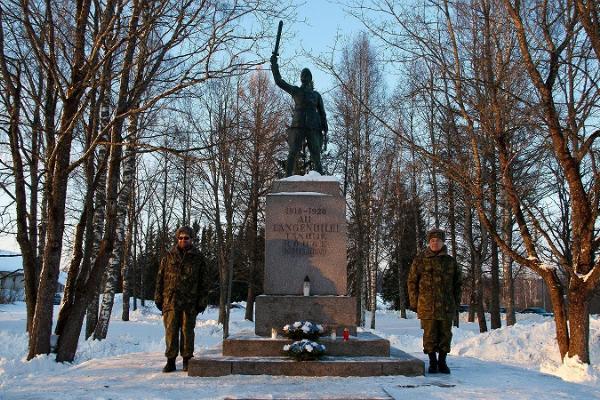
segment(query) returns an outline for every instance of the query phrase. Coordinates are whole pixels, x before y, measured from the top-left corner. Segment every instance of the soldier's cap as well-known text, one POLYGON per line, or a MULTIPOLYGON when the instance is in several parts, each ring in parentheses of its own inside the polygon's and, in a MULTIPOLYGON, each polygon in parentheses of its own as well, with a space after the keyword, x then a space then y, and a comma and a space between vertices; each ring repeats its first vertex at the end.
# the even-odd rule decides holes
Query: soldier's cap
POLYGON ((185 233, 189 236, 192 237, 193 233, 193 231, 191 227, 187 226, 183 226, 179 228, 178 228, 175 234, 175 238, 177 239, 181 233, 185 233))
POLYGON ((442 230, 438 228, 435 228, 428 231, 427 236, 427 241, 429 241, 434 238, 437 238, 443 241, 445 240, 445 231, 442 230))

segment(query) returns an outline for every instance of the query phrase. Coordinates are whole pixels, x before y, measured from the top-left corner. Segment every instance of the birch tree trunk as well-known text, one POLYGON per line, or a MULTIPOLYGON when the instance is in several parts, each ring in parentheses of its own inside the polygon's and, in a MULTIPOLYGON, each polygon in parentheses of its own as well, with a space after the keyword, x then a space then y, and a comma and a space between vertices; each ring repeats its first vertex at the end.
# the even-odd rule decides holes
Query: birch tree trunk
MULTIPOLYGON (((130 95, 130 78, 138 37, 137 31, 142 7, 140 0, 134 0, 132 13, 128 28, 128 38, 122 68, 116 111, 116 119, 111 131, 111 166, 113 170, 109 170, 109 175, 107 179, 107 211, 114 209, 116 221, 108 221, 106 228, 114 226, 115 232, 109 232, 107 236, 115 241, 107 246, 112 249, 112 256, 109 260, 109 266, 105 273, 105 285, 102 304, 97 325, 94 331, 94 339, 101 340, 106 338, 118 279, 118 274, 123 256, 123 244, 125 237, 125 226, 127 218, 127 212, 130 202, 135 171, 135 159, 133 155, 134 161, 126 164, 124 169, 120 194, 117 190, 119 186, 120 179, 122 147, 122 133, 126 112, 135 106, 130 95)), ((137 124, 132 122, 131 127, 137 130, 137 124)), ((136 133, 132 132, 135 139, 136 133)))
MULTIPOLYGON (((96 178, 96 169, 93 157, 88 157, 85 163, 86 193, 83 204, 83 208, 79 222, 76 227, 75 236, 73 243, 73 249, 62 301, 55 329, 55 334, 59 336, 62 334, 64 326, 71 312, 73 304, 79 300, 77 293, 78 284, 87 279, 90 264, 89 260, 85 261, 91 248, 91 237, 93 229, 94 201, 94 196, 98 189, 99 182, 96 178)), ((89 124, 86 130, 86 149, 89 149, 95 141, 98 133, 99 117, 100 113, 97 96, 94 95, 91 99, 89 124)))
MULTIPOLYGON (((122 288, 122 296, 123 300, 122 309, 122 321, 129 321, 130 299, 131 295, 136 293, 133 292, 135 284, 132 285, 135 281, 132 276, 135 269, 133 266, 133 262, 134 258, 132 254, 135 218, 135 193, 131 193, 128 208, 128 214, 127 233, 124 246, 123 260, 121 266, 122 288)), ((126 164, 125 169, 132 168, 135 176, 135 155, 131 154, 130 156, 133 160, 126 159, 126 164), (128 167, 127 165, 130 161, 134 166, 128 167)), ((135 192, 134 182, 132 180, 132 192, 135 192)), ((137 310, 135 299, 133 310, 137 310)))
MULTIPOLYGON (((503 298, 506 309, 505 319, 506 317, 506 325, 509 326, 516 324, 515 309, 515 291, 513 275, 513 262, 511 256, 502 251, 503 290, 504 294, 503 298)), ((502 233, 503 239, 507 244, 508 246, 512 247, 512 235, 513 221, 510 209, 505 206, 502 209, 502 233)))
MULTIPOLYGON (((499 301, 500 299, 500 287, 499 272, 500 268, 499 263, 499 254, 497 245, 493 240, 490 242, 491 250, 491 258, 490 262, 491 276, 491 283, 490 306, 489 311, 491 319, 490 324, 491 329, 496 329, 501 328, 500 307, 499 301)), ((498 224, 497 199, 498 195, 497 184, 496 162, 492 158, 491 167, 490 185, 491 187, 491 208, 490 213, 492 226, 495 231, 498 229, 498 224)))
POLYGON ((113 253, 109 261, 109 265, 104 278, 105 284, 103 299, 98 321, 94 333, 94 340, 100 340, 105 339, 107 334, 116 290, 118 283, 119 273, 128 262, 125 249, 127 245, 125 238, 127 224, 128 210, 130 206, 133 193, 132 189, 135 176, 135 150, 132 143, 127 148, 125 157, 126 161, 123 170, 123 181, 119 192, 116 217, 117 219, 115 240, 113 253))
MULTIPOLYGON (((106 202, 107 162, 108 156, 108 150, 106 145, 100 145, 98 151, 98 188, 96 195, 93 219, 93 234, 90 267, 94 265, 98 253, 101 240, 103 236, 104 229, 106 202)), ((99 293, 100 285, 96 287, 92 287, 92 294, 86 312, 86 324, 85 335, 86 339, 92 335, 96 326, 98 320, 99 298, 99 293)), ((100 133, 102 142, 108 142, 107 128, 110 120, 110 99, 108 89, 105 87, 101 108, 101 116, 100 133)), ((106 67, 104 72, 109 73, 106 67)))

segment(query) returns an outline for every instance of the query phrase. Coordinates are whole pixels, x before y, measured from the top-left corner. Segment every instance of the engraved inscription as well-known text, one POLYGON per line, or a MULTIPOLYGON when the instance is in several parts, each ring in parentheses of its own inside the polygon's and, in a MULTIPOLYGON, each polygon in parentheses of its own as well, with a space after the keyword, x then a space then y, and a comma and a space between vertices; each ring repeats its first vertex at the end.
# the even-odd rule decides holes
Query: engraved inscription
POLYGON ((295 223, 281 223, 273 224, 272 228, 274 232, 278 232, 278 236, 283 236, 283 246, 282 250, 283 254, 294 256, 323 256, 327 254, 329 234, 340 232, 340 224, 323 223, 320 217, 327 216, 327 208, 295 207, 285 207, 285 214, 293 217, 295 223))
POLYGON ((285 213, 288 215, 303 215, 301 214, 310 215, 325 215, 326 213, 326 208, 312 208, 304 207, 306 208, 298 207, 286 207, 285 213))

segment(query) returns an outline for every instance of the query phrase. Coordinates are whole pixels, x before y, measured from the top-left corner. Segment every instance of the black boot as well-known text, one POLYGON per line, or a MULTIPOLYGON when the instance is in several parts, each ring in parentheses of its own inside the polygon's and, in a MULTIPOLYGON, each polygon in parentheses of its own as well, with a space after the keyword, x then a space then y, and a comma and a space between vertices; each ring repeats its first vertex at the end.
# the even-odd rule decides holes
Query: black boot
POLYGON ((428 372, 431 373, 437 373, 438 371, 438 361, 436 357, 436 353, 434 352, 430 352, 432 353, 428 353, 429 359, 429 365, 428 372))
POLYGON ((440 352, 439 355, 438 369, 440 373, 449 374, 450 374, 450 370, 447 365, 446 360, 447 353, 443 352, 440 352))
POLYGON ((191 357, 184 357, 183 359, 182 370, 184 371, 188 371, 188 364, 191 357))
POLYGON ((167 373, 172 372, 176 370, 176 358, 168 358, 167 361, 166 365, 163 367, 162 371, 163 373, 167 373))

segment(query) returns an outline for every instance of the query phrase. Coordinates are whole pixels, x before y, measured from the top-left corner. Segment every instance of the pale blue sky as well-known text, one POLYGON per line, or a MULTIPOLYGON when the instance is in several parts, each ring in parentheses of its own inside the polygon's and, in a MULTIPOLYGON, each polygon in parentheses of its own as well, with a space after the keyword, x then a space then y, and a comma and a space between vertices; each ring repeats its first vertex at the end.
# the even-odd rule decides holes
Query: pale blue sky
MULTIPOLYGON (((293 84, 299 84, 299 71, 306 66, 311 70, 316 89, 324 95, 334 87, 334 81, 330 76, 319 70, 312 60, 306 57, 300 56, 294 59, 296 53, 308 53, 314 57, 329 57, 334 45, 339 49, 352 35, 360 30, 361 26, 356 20, 346 14, 340 5, 336 1, 322 0, 308 0, 297 9, 297 20, 306 20, 306 22, 284 22, 284 37, 281 42, 280 49, 280 63, 282 67, 282 74, 284 79, 293 84), (339 38, 337 45, 335 38, 339 38)), ((276 22, 272 29, 276 32, 276 22)))

